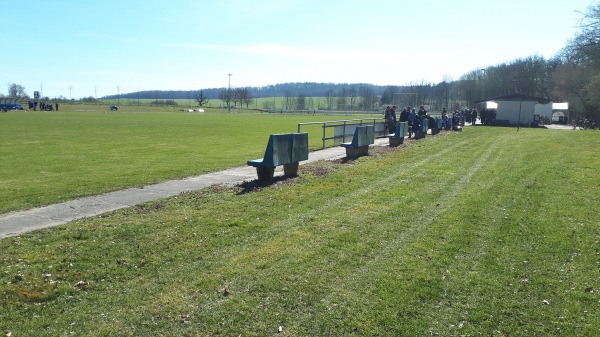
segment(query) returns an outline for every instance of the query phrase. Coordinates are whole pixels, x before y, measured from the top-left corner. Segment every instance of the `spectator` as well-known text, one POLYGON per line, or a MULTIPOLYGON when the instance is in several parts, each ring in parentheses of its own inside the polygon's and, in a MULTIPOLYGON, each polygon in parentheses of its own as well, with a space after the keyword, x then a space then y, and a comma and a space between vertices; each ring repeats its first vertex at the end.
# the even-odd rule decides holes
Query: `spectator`
POLYGON ((445 108, 443 108, 442 113, 442 117, 441 115, 442 121, 442 127, 447 130, 450 128, 450 120, 448 117, 447 112, 445 108))
POLYGON ((418 116, 422 118, 422 117, 426 115, 427 111, 425 109, 423 105, 421 106, 420 107, 418 112, 418 116))
POLYGON ((418 125, 417 119, 417 115, 414 108, 413 108, 409 114, 408 120, 409 126, 409 138, 411 138, 413 133, 413 125, 417 123, 418 125))
POLYGON ((404 108, 400 115, 399 121, 402 122, 407 122, 409 121, 409 117, 410 113, 409 109, 405 108, 404 108))
POLYGON ((392 117, 392 123, 390 126, 390 133, 395 133, 397 122, 397 118, 396 111, 397 107, 395 105, 391 108, 390 112, 392 117))

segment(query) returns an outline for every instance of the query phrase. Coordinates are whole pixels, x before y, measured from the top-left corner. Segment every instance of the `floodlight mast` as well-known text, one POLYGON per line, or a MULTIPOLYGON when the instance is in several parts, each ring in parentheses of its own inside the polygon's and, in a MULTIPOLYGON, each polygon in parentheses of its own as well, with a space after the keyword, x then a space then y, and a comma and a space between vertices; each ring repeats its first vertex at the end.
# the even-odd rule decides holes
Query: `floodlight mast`
POLYGON ((228 87, 227 95, 228 113, 232 112, 231 111, 230 101, 231 99, 231 77, 232 73, 228 74, 229 78, 228 87))
MULTIPOLYGON (((482 93, 484 101, 486 99, 485 94, 486 75, 486 69, 484 69, 482 68, 481 70, 483 74, 482 79, 482 93)), ((486 104, 486 102, 484 102, 484 107, 486 104)))

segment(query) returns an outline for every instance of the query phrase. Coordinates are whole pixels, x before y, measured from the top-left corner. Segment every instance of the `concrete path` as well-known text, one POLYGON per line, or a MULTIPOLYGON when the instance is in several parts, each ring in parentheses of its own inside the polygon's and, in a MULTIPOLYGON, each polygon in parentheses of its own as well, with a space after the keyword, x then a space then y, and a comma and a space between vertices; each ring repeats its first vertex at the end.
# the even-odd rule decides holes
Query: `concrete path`
MULTIPOLYGON (((0 214, 0 239, 39 229, 67 223, 74 220, 97 215, 111 211, 166 197, 174 196, 184 192, 202 189, 216 184, 232 186, 256 179, 256 168, 248 166, 243 166, 178 180, 174 180, 138 188, 133 188, 95 196, 86 197, 61 203, 23 211, 0 214)), ((345 148, 339 146, 309 153, 309 159, 300 164, 321 160, 332 160, 345 157, 345 148)), ((389 145, 386 137, 375 141, 375 146, 389 145)), ((280 176, 284 173, 281 166, 275 170, 275 176, 280 176)))

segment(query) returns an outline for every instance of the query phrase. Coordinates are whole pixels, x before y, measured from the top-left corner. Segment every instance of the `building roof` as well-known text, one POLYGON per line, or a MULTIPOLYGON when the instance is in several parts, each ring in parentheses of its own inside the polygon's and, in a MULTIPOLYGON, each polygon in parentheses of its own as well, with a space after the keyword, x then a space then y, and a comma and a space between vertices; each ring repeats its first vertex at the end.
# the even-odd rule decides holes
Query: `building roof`
POLYGON ((474 101, 474 103, 482 103, 490 101, 524 101, 528 102, 532 101, 544 104, 551 102, 551 100, 549 99, 542 98, 517 94, 509 94, 511 95, 499 96, 492 98, 488 98, 481 100, 474 101))

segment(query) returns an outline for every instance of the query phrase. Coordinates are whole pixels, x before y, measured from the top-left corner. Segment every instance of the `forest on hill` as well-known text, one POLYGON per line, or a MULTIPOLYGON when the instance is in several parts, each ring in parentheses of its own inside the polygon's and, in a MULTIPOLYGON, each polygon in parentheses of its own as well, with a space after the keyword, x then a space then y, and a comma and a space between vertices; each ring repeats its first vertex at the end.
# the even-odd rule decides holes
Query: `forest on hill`
MULTIPOLYGON (((245 87, 253 98, 274 97, 282 97, 290 94, 294 96, 303 95, 310 97, 324 97, 329 91, 339 92, 365 87, 371 88, 375 94, 381 96, 387 87, 363 83, 353 84, 322 83, 312 82, 291 82, 257 87, 245 87)), ((206 99, 219 99, 221 94, 226 88, 205 88, 207 89, 190 90, 160 90, 142 91, 120 94, 118 98, 133 99, 151 99, 155 100, 176 99, 192 99, 197 96, 200 90, 202 90, 203 94, 206 99)), ((101 98, 106 99, 116 99, 119 95, 110 95, 101 98)))

